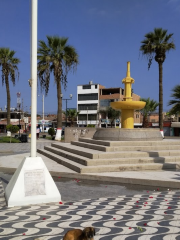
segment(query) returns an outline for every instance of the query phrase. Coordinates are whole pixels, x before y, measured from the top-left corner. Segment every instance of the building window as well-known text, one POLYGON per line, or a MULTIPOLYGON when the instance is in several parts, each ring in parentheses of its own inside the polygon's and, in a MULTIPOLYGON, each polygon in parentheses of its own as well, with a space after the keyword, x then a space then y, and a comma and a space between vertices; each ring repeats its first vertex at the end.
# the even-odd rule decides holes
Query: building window
POLYGON ((79 114, 78 116, 78 120, 81 121, 87 121, 87 117, 89 122, 90 119, 91 120, 97 120, 97 115, 95 114, 87 114, 89 115, 85 114, 79 114))
POLYGON ((95 89, 97 89, 97 85, 95 85, 95 89))
POLYGON ((78 94, 78 101, 94 100, 98 100, 98 93, 94 93, 90 94, 78 94))
POLYGON ((100 107, 109 107, 110 105, 111 100, 109 99, 102 99, 104 100, 100 100, 100 107))
POLYGON ((91 89, 91 85, 83 85, 83 89, 91 89))
POLYGON ((97 104, 90 104, 86 105, 84 104, 79 104, 78 107, 78 111, 87 110, 97 110, 97 104))

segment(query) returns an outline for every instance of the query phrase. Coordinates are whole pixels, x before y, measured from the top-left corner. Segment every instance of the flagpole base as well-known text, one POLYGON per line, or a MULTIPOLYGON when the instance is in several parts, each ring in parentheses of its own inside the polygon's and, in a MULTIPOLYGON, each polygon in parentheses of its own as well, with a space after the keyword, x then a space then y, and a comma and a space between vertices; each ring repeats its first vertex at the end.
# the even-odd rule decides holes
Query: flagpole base
POLYGON ((39 204, 53 202, 57 202, 61 201, 61 196, 57 187, 48 170, 41 157, 25 157, 21 163, 12 177, 5 190, 5 196, 8 207, 21 206, 33 204, 39 204))

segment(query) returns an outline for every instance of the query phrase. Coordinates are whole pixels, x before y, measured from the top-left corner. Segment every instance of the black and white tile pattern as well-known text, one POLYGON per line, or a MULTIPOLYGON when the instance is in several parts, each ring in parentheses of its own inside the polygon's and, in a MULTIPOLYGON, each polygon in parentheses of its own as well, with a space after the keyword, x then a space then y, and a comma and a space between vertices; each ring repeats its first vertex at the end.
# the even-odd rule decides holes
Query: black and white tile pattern
POLYGON ((152 194, 148 193, 144 195, 122 196, 115 198, 108 198, 88 199, 76 202, 69 202, 35 205, 23 207, 6 208, 3 196, 2 184, 0 184, 1 201, 0 204, 0 239, 7 240, 19 240, 23 239, 32 240, 38 239, 45 240, 58 240, 62 239, 65 233, 72 228, 80 228, 82 229, 87 226, 93 226, 96 230, 95 240, 176 240, 180 240, 180 192, 176 191, 159 192, 157 191, 152 194))
POLYGON ((6 206, 6 202, 4 196, 4 190, 3 185, 1 179, 0 180, 0 209, 1 209, 6 206))

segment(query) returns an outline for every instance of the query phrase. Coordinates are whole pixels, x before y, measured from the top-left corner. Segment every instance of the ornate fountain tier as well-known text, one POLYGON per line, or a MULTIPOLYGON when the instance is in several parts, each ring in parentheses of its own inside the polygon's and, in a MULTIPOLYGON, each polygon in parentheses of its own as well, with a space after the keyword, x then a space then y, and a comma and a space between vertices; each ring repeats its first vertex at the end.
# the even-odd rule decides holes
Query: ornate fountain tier
POLYGON ((122 128, 133 129, 134 127, 134 110, 138 110, 143 109, 146 103, 142 101, 133 101, 132 98, 132 83, 134 83, 134 79, 130 77, 130 62, 127 62, 127 72, 126 76, 122 81, 125 85, 125 94, 124 101, 113 102, 111 103, 111 107, 116 110, 121 110, 121 126, 122 128))
POLYGON ((134 84, 134 80, 130 75, 130 62, 127 62, 127 72, 126 76, 122 81, 125 85, 125 96, 123 100, 124 101, 113 102, 111 103, 111 107, 116 110, 121 110, 121 127, 123 128, 117 128, 103 129, 101 128, 97 130, 93 137, 93 139, 99 140, 120 141, 133 141, 131 140, 140 141, 151 141, 151 140, 155 141, 162 140, 162 136, 159 130, 160 129, 149 129, 145 128, 139 129, 134 129, 134 110, 139 110, 144 108, 146 103, 142 101, 133 101, 132 98, 132 88, 131 86, 133 82, 134 84))
POLYGON ((118 101, 120 102, 113 102, 111 103, 111 107, 116 110, 124 109, 126 110, 130 109, 128 110, 135 110, 133 109, 138 110, 143 109, 146 103, 142 101, 131 101, 133 102, 126 101, 128 102, 122 101, 118 101))

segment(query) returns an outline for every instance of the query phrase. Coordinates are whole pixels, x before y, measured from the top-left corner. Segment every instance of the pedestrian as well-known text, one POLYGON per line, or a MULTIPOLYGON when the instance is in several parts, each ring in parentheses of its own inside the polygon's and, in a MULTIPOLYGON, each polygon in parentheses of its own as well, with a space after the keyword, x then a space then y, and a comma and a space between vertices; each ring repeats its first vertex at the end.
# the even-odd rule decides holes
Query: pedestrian
POLYGON ((37 139, 39 139, 39 127, 37 127, 36 132, 37 139))

